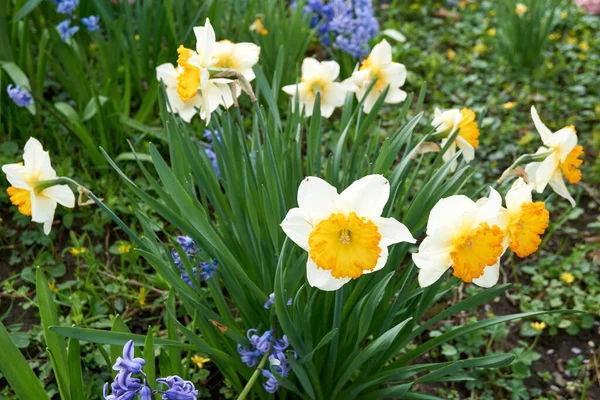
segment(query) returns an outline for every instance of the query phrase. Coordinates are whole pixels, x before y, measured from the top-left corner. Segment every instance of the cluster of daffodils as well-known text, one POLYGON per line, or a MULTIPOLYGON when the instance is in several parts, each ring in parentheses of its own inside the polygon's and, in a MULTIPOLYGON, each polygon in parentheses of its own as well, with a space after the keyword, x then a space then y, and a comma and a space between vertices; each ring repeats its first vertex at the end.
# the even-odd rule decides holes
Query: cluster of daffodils
POLYGON ((302 65, 302 74, 300 83, 285 86, 281 89, 292 97, 292 106, 298 103, 306 116, 311 116, 318 93, 320 95, 320 114, 327 119, 331 116, 335 108, 343 106, 347 93, 355 93, 357 100, 361 102, 365 113, 369 113, 380 96, 389 87, 387 94, 384 100, 385 103, 394 104, 400 103, 406 99, 407 93, 399 88, 405 83, 407 73, 406 68, 403 64, 392 61, 392 49, 385 39, 373 48, 368 57, 356 68, 351 77, 341 82, 336 82, 341 68, 336 61, 326 61, 320 62, 313 58, 305 58, 302 65))
MULTIPOLYGON (((574 127, 567 127, 553 133, 540 121, 535 108, 531 108, 533 121, 545 145, 535 155, 542 158, 526 166, 526 177, 519 177, 503 198, 495 189, 490 187, 489 196, 475 201, 461 194, 441 199, 431 210, 426 229, 426 236, 412 258, 419 271, 419 283, 423 288, 432 285, 451 267, 456 277, 483 287, 491 287, 498 282, 501 258, 508 248, 521 258, 526 257, 537 251, 542 241, 541 237, 547 229, 550 216, 543 201, 533 201, 532 190, 541 193, 548 184, 560 195, 575 204, 566 188, 563 177, 574 184, 582 178, 580 170, 582 147, 578 145, 574 127)), ((298 192, 298 207, 290 210, 281 225, 287 236, 308 253, 307 267, 307 279, 310 285, 326 291, 337 290, 351 280, 383 268, 388 258, 388 246, 399 242, 416 243, 406 226, 392 218, 380 217, 390 193, 389 183, 382 175, 370 175, 355 182, 340 194, 334 187, 318 177, 307 177, 300 185, 298 192)), ((470 161, 478 144, 479 133, 474 112, 468 109, 441 111, 437 110, 433 124, 438 132, 450 134, 457 132, 449 148, 452 155, 457 147, 462 149, 466 161, 470 161)), ((448 137, 441 142, 447 146, 448 137)))
POLYGON ((68 185, 60 184, 56 185, 51 182, 57 180, 57 175, 51 164, 49 153, 44 150, 40 142, 34 138, 30 138, 24 147, 23 162, 3 165, 2 169, 11 185, 7 190, 12 204, 17 206, 20 213, 31 217, 32 221, 43 224, 44 233, 48 235, 51 229, 57 204, 70 208, 75 206, 75 197, 68 185))
POLYGON ((197 41, 196 50, 186 48, 182 45, 177 49, 178 53, 177 66, 167 63, 160 65, 156 68, 157 79, 164 83, 169 103, 168 108, 170 112, 178 114, 184 121, 189 123, 195 114, 199 114, 200 118, 208 123, 212 113, 220 106, 228 108, 237 103, 237 98, 241 95, 242 89, 247 89, 247 83, 255 78, 252 68, 258 61, 261 48, 252 43, 233 43, 227 40, 217 42, 213 28, 208 18, 204 26, 194 28, 194 33, 197 41))

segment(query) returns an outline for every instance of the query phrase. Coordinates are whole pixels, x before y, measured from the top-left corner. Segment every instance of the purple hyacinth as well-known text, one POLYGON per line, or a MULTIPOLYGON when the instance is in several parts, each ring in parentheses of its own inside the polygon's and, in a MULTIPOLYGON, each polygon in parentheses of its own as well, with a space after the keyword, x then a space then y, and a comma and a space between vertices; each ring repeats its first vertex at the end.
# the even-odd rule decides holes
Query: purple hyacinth
POLYGON ((7 92, 9 96, 16 105, 20 107, 26 107, 33 104, 33 100, 30 94, 26 91, 20 86, 14 87, 11 83, 7 87, 7 92))
POLYGON ((200 270, 200 276, 201 280, 205 282, 212 278, 214 274, 218 273, 217 272, 218 262, 216 259, 214 259, 208 262, 202 262, 199 264, 200 270))
POLYGON ((217 177, 218 178, 220 178, 220 169, 218 164, 217 157, 216 153, 214 152, 212 148, 207 148, 206 147, 205 152, 209 159, 211 163, 217 177))
POLYGON ((216 141, 221 142, 221 136, 220 132, 216 130, 212 131, 207 129, 205 129, 203 134, 203 138, 208 141, 211 142, 216 139, 216 141))
POLYGON ((91 15, 92 16, 81 18, 81 22, 86 26, 87 30, 91 32, 99 30, 99 23, 100 19, 99 16, 91 15))
MULTIPOLYGON (((266 309, 270 309, 272 305, 273 305, 275 300, 274 297, 274 293, 271 293, 269 296, 269 300, 264 304, 264 308, 266 309)), ((292 303, 292 298, 289 298, 286 304, 288 306, 290 306, 292 303)))
POLYGON ((279 384, 277 380, 273 374, 269 371, 264 369, 261 369, 262 373, 265 378, 267 378, 266 382, 264 384, 263 382, 263 387, 270 393, 274 393, 278 390, 279 386, 279 384))
POLYGON ((255 329, 250 329, 247 333, 248 340, 249 340, 253 348, 249 349, 244 348, 238 343, 238 353, 240 354, 242 362, 246 363, 250 367, 255 366, 258 362, 261 356, 268 352, 271 344, 272 334, 271 330, 264 332, 263 335, 259 336, 255 334, 251 335, 254 332, 258 331, 255 329))
POLYGON ((162 400, 197 400, 198 392, 195 388, 192 382, 183 380, 183 379, 177 376, 170 376, 166 378, 160 378, 156 380, 159 383, 165 384, 169 387, 166 391, 162 391, 162 400))
POLYGON ((194 241, 190 237, 186 236, 179 236, 178 235, 177 240, 187 254, 195 254, 197 250, 194 241))
POLYGON ((71 27, 70 25, 71 21, 67 19, 58 24, 56 27, 60 35, 63 42, 65 42, 73 35, 77 32, 81 29, 77 26, 75 26, 71 27))
POLYGON ((127 373, 134 374, 140 373, 143 367, 146 363, 145 359, 139 358, 134 358, 134 342, 131 340, 126 343, 123 349, 123 357, 118 357, 113 367, 114 370, 119 371, 126 371, 127 373))
POLYGON ((145 387, 138 378, 132 378, 132 374, 122 370, 116 376, 114 380, 110 385, 111 389, 111 393, 109 396, 108 392, 109 382, 105 383, 103 390, 103 396, 105 400, 131 400, 145 387))
POLYGON ((56 10, 58 13, 70 15, 73 13, 79 4, 79 0, 54 0, 55 5, 57 6, 56 10))

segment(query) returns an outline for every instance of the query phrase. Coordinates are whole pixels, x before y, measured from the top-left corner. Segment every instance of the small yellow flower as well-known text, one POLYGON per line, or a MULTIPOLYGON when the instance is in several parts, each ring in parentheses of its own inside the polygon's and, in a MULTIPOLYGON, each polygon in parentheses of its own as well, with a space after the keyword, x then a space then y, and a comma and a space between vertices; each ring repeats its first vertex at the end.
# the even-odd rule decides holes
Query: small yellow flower
POLYGON ((550 70, 554 67, 554 65, 551 61, 547 60, 546 59, 545 64, 546 68, 550 70))
POLYGON ((414 3, 410 5, 409 9, 413 10, 417 10, 421 8, 420 7, 419 4, 415 3, 414 3))
POLYGON ((453 61, 456 55, 456 52, 451 48, 450 47, 447 51, 447 58, 449 61, 453 61))
POLYGON ((50 290, 55 292, 57 291, 57 287, 56 287, 55 283, 51 282, 50 284, 49 282, 49 286, 50 290))
POLYGON ((140 35, 139 34, 135 34, 134 39, 137 41, 141 40, 140 39, 140 35))
POLYGON ((491 17, 495 16, 495 10, 491 10, 490 12, 489 10, 489 16, 491 17))
POLYGON ((504 109, 509 110, 517 106, 517 103, 515 102, 508 102, 503 105, 503 107, 504 109))
POLYGON ((441 3, 438 2, 434 4, 434 8, 438 9, 441 8, 441 3))
POLYGON ((557 41, 561 38, 561 34, 557 32, 555 32, 550 34, 549 35, 548 37, 550 40, 557 41))
POLYGON ((589 44, 587 42, 583 41, 579 44, 580 51, 581 50, 587 52, 590 48, 589 44))
POLYGON ((542 321, 537 321, 539 322, 531 322, 531 325, 535 330, 540 331, 544 330, 547 326, 547 324, 546 323, 542 321))
POLYGON ((568 284, 570 284, 574 282, 575 278, 573 274, 568 272, 563 272, 561 275, 561 280, 568 284))
POLYGON ((566 19, 568 15, 567 12, 563 12, 560 14, 560 18, 564 20, 565 19, 566 19))
POLYGON ((206 358, 198 355, 193 355, 195 356, 191 357, 191 361, 196 364, 199 369, 203 369, 205 363, 207 363, 211 362, 211 359, 210 358, 206 358))
POLYGON ((472 3, 470 6, 471 11, 472 10, 476 10, 478 9, 478 5, 476 3, 472 3))
POLYGON ((478 54, 480 54, 486 51, 486 46, 482 43, 478 43, 473 47, 473 51, 478 54))
POLYGON ((580 54, 579 53, 578 58, 583 61, 587 60, 587 56, 584 54, 580 54))
POLYGON ((121 243, 118 248, 118 252, 121 254, 125 254, 130 252, 132 247, 129 243, 121 243))
POLYGON ((521 3, 519 3, 516 5, 515 12, 518 16, 521 16, 528 11, 528 7, 525 5, 521 3))
POLYGON ((84 254, 88 250, 84 247, 82 247, 76 248, 78 247, 74 247, 69 250, 69 251, 72 255, 77 256, 84 254))
POLYGON ((140 287, 138 295, 138 301, 141 306, 145 305, 146 303, 146 290, 144 287, 140 287))
POLYGON ((97 49, 97 45, 93 42, 92 41, 89 45, 89 50, 93 52, 94 51, 97 49))
POLYGON ((255 31, 260 35, 264 36, 268 34, 268 30, 265 27, 263 23, 261 18, 256 18, 252 25, 250 26, 249 30, 251 31, 255 31))
POLYGON ((495 28, 491 28, 487 30, 488 35, 493 36, 491 37, 496 36, 496 32, 495 28))
POLYGON ((466 7, 467 3, 468 3, 467 0, 461 0, 459 3, 459 7, 462 9, 466 7))
POLYGON ((567 37, 567 43, 571 44, 575 44, 577 43, 577 39, 571 36, 567 37))

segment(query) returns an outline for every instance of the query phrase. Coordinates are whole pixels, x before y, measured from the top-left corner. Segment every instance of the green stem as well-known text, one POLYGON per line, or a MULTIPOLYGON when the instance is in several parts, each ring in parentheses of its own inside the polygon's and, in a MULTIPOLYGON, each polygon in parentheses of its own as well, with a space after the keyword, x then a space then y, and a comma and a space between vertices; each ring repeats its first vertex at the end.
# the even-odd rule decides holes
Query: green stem
POLYGON ((514 169, 520 165, 526 164, 532 162, 542 161, 546 159, 550 155, 555 151, 551 150, 546 152, 537 154, 524 154, 517 158, 514 163, 503 172, 501 176, 497 182, 500 184, 510 176, 510 172, 514 169))
POLYGON ((259 364, 251 377, 238 397, 237 400, 241 400, 245 399, 249 392, 261 373, 261 370, 268 358, 270 351, 268 351, 268 353, 267 351, 261 360, 260 360, 259 364))

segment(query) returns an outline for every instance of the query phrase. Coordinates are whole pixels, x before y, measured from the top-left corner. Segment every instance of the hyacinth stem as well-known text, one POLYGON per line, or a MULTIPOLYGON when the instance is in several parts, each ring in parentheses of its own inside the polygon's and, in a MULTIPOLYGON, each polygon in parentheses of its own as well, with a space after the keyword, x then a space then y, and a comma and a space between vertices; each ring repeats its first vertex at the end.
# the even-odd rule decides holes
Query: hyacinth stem
POLYGON ((257 380, 261 373, 261 370, 267 360, 269 355, 269 351, 267 351, 262 358, 259 363, 256 369, 251 377, 238 397, 237 400, 241 400, 245 399, 248 394, 257 380))

